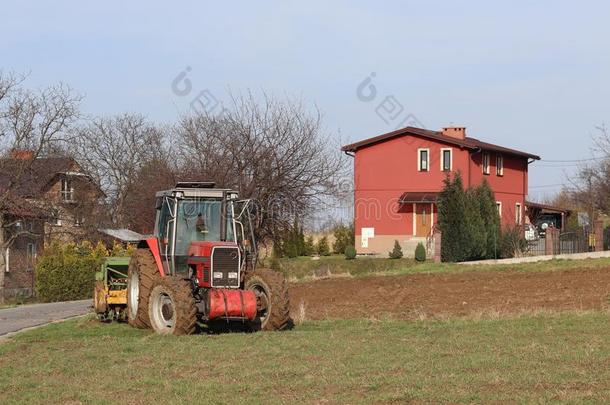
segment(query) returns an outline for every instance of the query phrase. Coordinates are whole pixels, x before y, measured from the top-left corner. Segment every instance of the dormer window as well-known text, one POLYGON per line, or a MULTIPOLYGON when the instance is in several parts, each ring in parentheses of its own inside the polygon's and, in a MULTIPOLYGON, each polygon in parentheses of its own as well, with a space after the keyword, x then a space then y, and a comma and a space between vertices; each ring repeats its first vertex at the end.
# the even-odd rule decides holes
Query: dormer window
POLYGON ((74 201, 74 190, 71 179, 62 179, 61 182, 61 197, 62 201, 66 202, 70 202, 74 201))

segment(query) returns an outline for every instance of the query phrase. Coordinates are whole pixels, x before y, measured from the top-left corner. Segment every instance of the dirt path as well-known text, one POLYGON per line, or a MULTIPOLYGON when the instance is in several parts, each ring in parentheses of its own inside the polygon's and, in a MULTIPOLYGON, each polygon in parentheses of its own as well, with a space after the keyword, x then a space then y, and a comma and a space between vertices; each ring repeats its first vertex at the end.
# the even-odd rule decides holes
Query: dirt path
POLYGON ((388 316, 401 319, 415 319, 423 317, 448 316, 465 316, 486 313, 506 314, 540 310, 597 310, 610 307, 610 268, 600 269, 576 269, 561 271, 529 272, 505 271, 477 271, 455 274, 419 274, 400 276, 377 276, 362 278, 334 278, 291 285, 291 302, 293 315, 297 313, 302 302, 305 307, 306 319, 358 318, 388 316))

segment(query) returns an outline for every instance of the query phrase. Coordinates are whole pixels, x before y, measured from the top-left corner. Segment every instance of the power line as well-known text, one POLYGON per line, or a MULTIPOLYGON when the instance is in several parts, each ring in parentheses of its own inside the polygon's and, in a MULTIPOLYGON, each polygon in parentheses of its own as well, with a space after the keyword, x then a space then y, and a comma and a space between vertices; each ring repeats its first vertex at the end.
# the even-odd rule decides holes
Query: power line
POLYGON ((529 186, 529 188, 547 188, 551 187, 564 186, 564 184, 562 183, 558 183, 554 184, 541 185, 535 186, 529 186))
POLYGON ((555 160, 541 159, 540 162, 545 163, 543 162, 550 163, 576 163, 594 161, 605 159, 607 158, 605 157, 593 157, 589 158, 578 159, 566 160, 555 160))

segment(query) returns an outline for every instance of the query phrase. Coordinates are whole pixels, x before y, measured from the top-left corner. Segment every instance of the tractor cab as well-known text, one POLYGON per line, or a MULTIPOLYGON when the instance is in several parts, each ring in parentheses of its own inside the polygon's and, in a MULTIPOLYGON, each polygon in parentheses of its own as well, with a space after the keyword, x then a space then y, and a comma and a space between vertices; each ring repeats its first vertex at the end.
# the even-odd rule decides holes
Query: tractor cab
POLYGON ((177 184, 175 188, 156 193, 156 209, 155 234, 164 271, 167 275, 182 275, 189 278, 195 277, 199 286, 206 287, 239 288, 242 276, 246 269, 255 265, 256 259, 251 213, 252 205, 250 200, 238 200, 237 192, 227 189, 214 188, 214 183, 191 182, 177 184))

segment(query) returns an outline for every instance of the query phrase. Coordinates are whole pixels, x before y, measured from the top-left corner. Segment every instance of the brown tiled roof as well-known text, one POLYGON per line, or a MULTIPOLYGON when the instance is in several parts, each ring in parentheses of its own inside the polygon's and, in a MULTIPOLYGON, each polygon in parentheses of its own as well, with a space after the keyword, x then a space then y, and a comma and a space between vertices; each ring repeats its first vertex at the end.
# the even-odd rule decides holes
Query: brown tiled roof
POLYGON ((399 199, 399 204, 412 203, 432 203, 437 202, 438 198, 438 192, 404 192, 399 199))
POLYGON ((14 194, 23 197, 37 197, 41 195, 54 177, 59 173, 70 171, 75 162, 72 158, 66 157, 43 157, 37 158, 30 162, 19 159, 13 159, 9 158, 0 160, 0 190, 10 190, 14 194))
POLYGON ((398 137, 408 135, 417 136, 438 141, 449 144, 455 145, 472 150, 485 150, 515 155, 537 160, 540 160, 540 156, 529 153, 497 145, 481 141, 477 139, 468 137, 461 139, 453 138, 445 135, 441 132, 412 127, 406 127, 401 129, 383 134, 354 143, 342 147, 342 151, 350 152, 354 152, 359 149, 392 139, 398 137))

